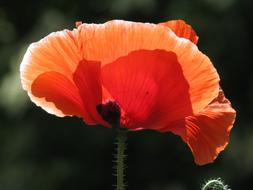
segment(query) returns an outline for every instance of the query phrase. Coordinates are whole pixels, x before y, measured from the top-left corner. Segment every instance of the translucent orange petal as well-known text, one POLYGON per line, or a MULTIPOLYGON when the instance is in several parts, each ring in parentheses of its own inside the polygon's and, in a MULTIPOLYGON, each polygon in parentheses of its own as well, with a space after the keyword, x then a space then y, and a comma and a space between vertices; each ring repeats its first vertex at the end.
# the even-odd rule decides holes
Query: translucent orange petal
MULTIPOLYGON (((38 76, 34 81, 32 85, 32 89, 31 90, 33 95, 39 98, 42 98, 46 100, 45 103, 48 105, 42 105, 42 107, 52 107, 52 103, 58 110, 61 110, 62 114, 71 116, 74 115, 81 117, 85 116, 87 119, 87 113, 84 109, 82 100, 75 85, 67 78, 63 75, 59 73, 54 71, 49 71, 51 72, 46 72, 38 76)), ((49 112, 54 112, 54 110, 53 110, 49 112)))
POLYGON ((163 129, 162 131, 169 130, 176 134, 181 136, 184 141, 188 144, 194 156, 195 162, 199 165, 203 165, 214 161, 220 152, 225 149, 229 141, 229 135, 235 119, 236 112, 231 106, 230 102, 225 98, 223 93, 224 92, 220 91, 219 96, 202 111, 199 113, 193 116, 186 117, 184 122, 183 120, 171 124, 167 129, 163 129))
POLYGON ((184 22, 186 21, 180 20, 172 20, 167 22, 159 23, 159 24, 170 28, 178 37, 182 37, 188 39, 194 43, 195 44, 197 44, 198 40, 198 37, 196 33, 193 28, 189 25, 184 22))
POLYGON ((132 51, 144 49, 145 50, 152 50, 159 49, 173 52, 176 54, 184 75, 189 85, 189 91, 194 113, 197 113, 205 107, 218 95, 219 85, 218 86, 219 77, 216 71, 208 57, 201 53, 195 45, 187 39, 179 38, 173 32, 164 26, 145 23, 139 23, 115 20, 102 24, 83 24, 78 27, 78 30, 74 31, 76 36, 78 36, 78 41, 82 50, 83 57, 88 60, 98 60, 102 62, 102 66, 114 61, 120 57, 128 55, 132 51))
POLYGON ((21 79, 22 85, 25 90, 27 90, 31 100, 44 109, 50 113, 54 114, 58 116, 64 116, 61 110, 60 110, 52 104, 46 102, 45 99, 34 96, 31 92, 32 83, 35 81, 38 76, 46 72, 54 71, 59 73, 63 75, 72 81, 72 74, 80 60, 81 60, 79 49, 73 35, 70 31, 65 30, 60 32, 52 33, 48 36, 38 42, 31 44, 28 49, 24 57, 20 67, 21 79))
POLYGON ((108 64, 102 68, 102 82, 104 86, 118 103, 123 110, 129 120, 128 127, 143 127, 147 128, 150 126, 156 127, 157 124, 167 123, 171 121, 179 119, 192 114, 192 111, 190 99, 188 91, 189 86, 183 75, 181 68, 177 60, 176 55, 172 52, 167 52, 163 50, 140 50, 129 53, 129 55, 122 57, 112 63, 108 64))

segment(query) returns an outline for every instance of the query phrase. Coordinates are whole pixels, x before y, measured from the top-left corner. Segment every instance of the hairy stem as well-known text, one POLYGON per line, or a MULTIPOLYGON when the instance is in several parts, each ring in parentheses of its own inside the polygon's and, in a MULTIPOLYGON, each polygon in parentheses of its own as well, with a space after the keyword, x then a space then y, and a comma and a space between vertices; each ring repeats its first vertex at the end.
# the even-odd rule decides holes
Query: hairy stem
POLYGON ((201 190, 232 190, 227 186, 229 185, 225 185, 223 181, 219 178, 215 179, 208 180, 202 187, 201 190))
POLYGON ((117 190, 123 190, 125 189, 124 182, 124 172, 125 168, 124 163, 125 159, 125 155, 124 153, 126 148, 127 132, 126 130, 122 129, 118 128, 120 129, 117 129, 117 148, 116 163, 116 167, 117 185, 117 190))

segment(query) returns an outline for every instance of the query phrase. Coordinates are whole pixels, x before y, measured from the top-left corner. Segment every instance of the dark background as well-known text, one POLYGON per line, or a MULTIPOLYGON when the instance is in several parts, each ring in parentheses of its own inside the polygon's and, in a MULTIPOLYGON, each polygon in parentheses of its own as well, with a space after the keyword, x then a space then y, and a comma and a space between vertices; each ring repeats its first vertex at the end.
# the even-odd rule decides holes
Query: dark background
POLYGON ((213 164, 200 167, 195 165, 190 151, 180 138, 171 134, 163 134, 152 131, 144 131, 129 134, 127 155, 127 185, 129 190, 192 190, 199 189, 204 180, 216 177, 221 177, 235 190, 252 189, 253 171, 253 123, 252 112, 253 102, 252 47, 253 1, 248 0, 167 0, 88 0, 65 0, 61 1, 43 0, 39 1, 33 0, 26 1, 0 0, 0 190, 101 190, 111 190, 115 180, 112 176, 112 160, 115 146, 114 142, 115 131, 101 127, 94 127, 86 126, 79 118, 58 118, 47 113, 33 104, 21 88, 19 77, 19 65, 26 49, 31 42, 37 41, 51 32, 65 28, 72 29, 76 20, 91 23, 99 23, 114 19, 122 19, 136 21, 156 23, 173 19, 184 19, 195 28, 200 38, 198 47, 211 58, 221 77, 221 84, 226 94, 237 111, 237 119, 231 135, 231 142, 228 147, 213 164))

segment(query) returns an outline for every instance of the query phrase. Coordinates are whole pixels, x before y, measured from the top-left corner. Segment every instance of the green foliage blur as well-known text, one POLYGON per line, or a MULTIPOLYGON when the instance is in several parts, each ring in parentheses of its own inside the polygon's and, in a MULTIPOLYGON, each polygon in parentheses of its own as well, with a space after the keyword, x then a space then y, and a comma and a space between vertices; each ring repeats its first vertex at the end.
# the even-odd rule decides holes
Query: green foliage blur
POLYGON ((162 134, 152 131, 144 131, 129 134, 127 155, 127 190, 194 190, 199 189, 203 181, 211 177, 220 177, 226 181, 233 190, 240 189, 252 189, 253 171, 253 78, 251 54, 252 50, 253 18, 252 13, 253 1, 247 0, 116 0, 43 0, 39 1, 33 0, 0 0, 0 190, 7 190, 106 190, 111 190, 116 181, 112 175, 115 131, 100 126, 96 127, 86 126, 79 118, 58 118, 47 113, 33 104, 21 87, 19 77, 19 65, 26 49, 30 43, 37 41, 51 32, 67 28, 72 30, 75 22, 80 20, 89 23, 100 23, 113 19, 122 19, 136 21, 156 23, 173 19, 184 19, 195 28, 200 38, 198 47, 211 58, 221 77, 221 85, 237 112, 237 120, 231 135, 231 141, 228 147, 213 164, 200 167, 194 164, 191 152, 178 136, 170 134, 162 134))

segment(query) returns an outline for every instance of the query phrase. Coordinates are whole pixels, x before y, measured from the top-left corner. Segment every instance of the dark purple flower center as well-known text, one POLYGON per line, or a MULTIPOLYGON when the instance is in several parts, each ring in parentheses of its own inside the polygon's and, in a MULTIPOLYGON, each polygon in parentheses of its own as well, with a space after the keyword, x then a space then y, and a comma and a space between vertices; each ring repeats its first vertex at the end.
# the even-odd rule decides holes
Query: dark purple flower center
POLYGON ((102 118, 114 127, 119 127, 120 123, 120 119, 121 113, 120 108, 116 102, 110 100, 104 103, 98 104, 96 107, 98 113, 100 114, 102 118))

